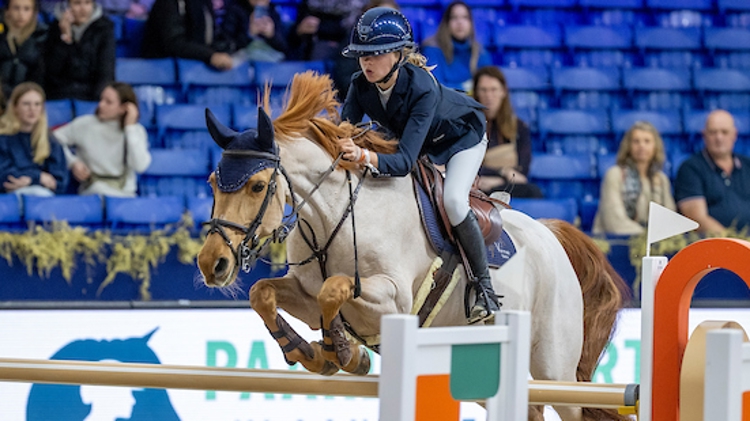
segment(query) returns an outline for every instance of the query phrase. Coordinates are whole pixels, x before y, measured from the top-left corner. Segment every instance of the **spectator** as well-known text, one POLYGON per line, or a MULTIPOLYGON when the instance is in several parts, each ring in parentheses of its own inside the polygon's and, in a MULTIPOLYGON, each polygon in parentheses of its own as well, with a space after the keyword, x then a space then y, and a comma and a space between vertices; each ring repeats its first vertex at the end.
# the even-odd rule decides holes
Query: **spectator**
POLYGON ((132 197, 136 196, 137 179, 136 174, 145 171, 151 161, 146 130, 138 121, 139 115, 138 102, 131 86, 121 82, 112 82, 103 90, 95 115, 86 115, 76 118, 70 123, 56 130, 54 135, 64 147, 68 165, 74 177, 80 184, 79 193, 83 195, 98 194, 109 196, 132 197), (75 147, 75 155, 70 151, 69 147, 75 147))
POLYGON ((298 8, 297 20, 290 33, 290 49, 291 58, 297 60, 329 60, 337 57, 342 48, 349 40, 351 30, 367 2, 366 0, 302 0, 298 8))
POLYGON ((703 136, 705 148, 689 158, 680 166, 675 183, 675 197, 678 203, 680 212, 699 223, 701 232, 712 234, 722 234, 727 227, 734 225, 738 230, 750 225, 750 158, 732 153, 737 139, 737 132, 732 115, 725 110, 717 110, 710 113, 706 120, 703 136))
POLYGON ((270 0, 233 0, 227 5, 224 19, 222 23, 221 40, 226 46, 226 50, 241 59, 256 61, 267 61, 274 62, 283 60, 288 48, 279 14, 270 0))
POLYGON ((233 64, 232 57, 225 52, 220 51, 214 46, 216 32, 214 8, 211 0, 156 0, 153 4, 146 23, 144 33, 142 55, 146 58, 175 57, 198 60, 202 61, 218 69, 225 70, 232 68, 233 64))
POLYGON ((64 154, 61 146, 49 136, 45 106, 45 96, 42 87, 33 82, 23 82, 16 86, 10 96, 8 107, 0 119, 0 178, 3 192, 29 195, 48 196, 64 192, 66 187, 67 173, 64 154))
POLYGON ((649 203, 652 201, 672 210, 676 210, 669 179, 662 170, 665 159, 664 145, 661 136, 652 124, 645 122, 636 122, 626 133, 620 144, 615 165, 606 172, 601 188, 599 207, 594 222, 593 233, 598 234, 606 233, 610 234, 631 235, 642 233, 648 222, 649 203))
POLYGON ((41 85, 44 81, 44 68, 43 64, 44 46, 47 36, 47 25, 38 21, 37 16, 39 11, 37 0, 11 0, 6 3, 0 34, 0 78, 2 82, 2 90, 4 97, 8 97, 15 86, 24 81, 33 81, 41 85))
POLYGON ((487 121, 488 148, 479 175, 479 188, 488 194, 500 190, 510 191, 514 197, 541 198, 543 194, 536 185, 528 182, 528 174, 532 157, 532 151, 529 126, 515 115, 510 99, 505 76, 500 69, 494 66, 487 66, 479 69, 474 76, 472 90, 474 98, 487 108, 484 111, 487 121))
POLYGON ((453 1, 446 9, 438 26, 437 33, 423 42, 423 54, 427 57, 429 65, 436 65, 433 73, 439 82, 454 89, 469 91, 474 73, 478 68, 491 65, 492 61, 490 56, 476 39, 474 21, 469 6, 462 1, 453 1))
POLYGON ((46 87, 49 99, 71 98, 90 101, 96 100, 106 84, 114 80, 115 50, 114 24, 108 17, 104 16, 100 5, 92 0, 70 0, 59 3, 56 9, 56 20, 51 24, 47 47, 46 87))

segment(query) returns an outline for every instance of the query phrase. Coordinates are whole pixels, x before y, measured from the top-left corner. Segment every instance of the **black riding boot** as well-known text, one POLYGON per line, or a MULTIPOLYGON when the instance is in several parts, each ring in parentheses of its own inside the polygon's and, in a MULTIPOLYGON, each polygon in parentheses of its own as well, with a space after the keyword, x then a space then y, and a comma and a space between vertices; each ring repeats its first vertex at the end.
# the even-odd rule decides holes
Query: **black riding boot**
POLYGON ((469 211, 465 219, 458 225, 453 228, 455 237, 465 254, 474 277, 468 281, 475 291, 476 301, 469 311, 468 318, 470 324, 488 319, 496 311, 500 310, 500 303, 492 285, 488 266, 487 251, 484 243, 484 239, 476 217, 473 211, 469 211))

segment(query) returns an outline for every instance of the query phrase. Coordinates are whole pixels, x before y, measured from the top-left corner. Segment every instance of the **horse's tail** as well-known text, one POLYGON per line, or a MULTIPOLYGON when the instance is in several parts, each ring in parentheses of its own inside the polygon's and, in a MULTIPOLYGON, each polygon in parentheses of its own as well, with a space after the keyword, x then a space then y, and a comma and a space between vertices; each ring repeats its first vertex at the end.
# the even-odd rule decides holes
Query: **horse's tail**
MULTIPOLYGON (((542 220, 543 224, 553 232, 564 248, 578 277, 583 294, 584 314, 584 342, 581 356, 577 369, 577 381, 590 381, 604 349, 614 333, 618 312, 630 295, 629 289, 623 280, 609 262, 604 254, 592 239, 569 223, 559 220, 542 220)), ((627 417, 617 414, 615 410, 584 408, 584 420, 629 420, 627 417)))

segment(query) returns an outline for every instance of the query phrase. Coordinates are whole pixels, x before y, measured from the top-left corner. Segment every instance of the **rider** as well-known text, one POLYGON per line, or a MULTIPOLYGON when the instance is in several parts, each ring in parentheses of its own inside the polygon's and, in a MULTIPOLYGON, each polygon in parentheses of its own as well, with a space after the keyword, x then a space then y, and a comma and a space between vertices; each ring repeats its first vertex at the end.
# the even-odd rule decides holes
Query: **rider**
POLYGON ((426 65, 426 58, 415 51, 410 23, 399 11, 383 6, 366 11, 359 19, 352 33, 351 42, 342 52, 345 57, 357 58, 362 71, 354 74, 342 111, 342 119, 359 124, 365 114, 399 138, 398 150, 392 154, 378 154, 358 146, 349 138, 339 139, 339 147, 344 159, 371 166, 378 177, 405 176, 414 168, 419 155, 426 154, 435 164, 446 165, 443 202, 456 239, 465 254, 474 277, 470 281, 477 298, 469 314, 469 324, 486 319, 501 307, 494 291, 488 267, 487 251, 476 216, 469 208, 469 192, 483 160, 487 145, 483 106, 466 95, 445 87, 437 82, 426 65))

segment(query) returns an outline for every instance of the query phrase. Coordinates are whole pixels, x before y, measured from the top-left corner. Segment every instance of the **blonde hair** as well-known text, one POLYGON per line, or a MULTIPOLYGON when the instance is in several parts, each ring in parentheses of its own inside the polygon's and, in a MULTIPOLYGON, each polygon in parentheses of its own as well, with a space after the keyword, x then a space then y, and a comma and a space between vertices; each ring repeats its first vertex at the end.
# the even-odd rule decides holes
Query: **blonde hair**
POLYGON ((654 154, 648 168, 648 176, 651 177, 661 170, 665 161, 665 149, 663 140, 658 131, 651 123, 644 121, 637 121, 630 127, 623 137, 620 144, 616 159, 617 165, 622 166, 632 165, 633 160, 630 154, 632 143, 633 134, 636 130, 640 130, 649 133, 654 137, 655 143, 655 149, 654 154))
POLYGON ((12 53, 16 55, 16 47, 21 45, 33 34, 37 27, 37 15, 39 11, 39 5, 37 0, 32 0, 34 14, 29 24, 21 28, 13 28, 8 23, 9 21, 8 16, 9 10, 14 0, 8 0, 4 8, 4 21, 8 27, 7 30, 6 41, 12 53))
POLYGON ((0 135, 16 135, 20 130, 21 124, 16 113, 16 108, 21 97, 29 92, 36 92, 41 95, 42 103, 42 110, 40 118, 33 128, 31 135, 31 143, 34 163, 41 164, 50 156, 50 142, 48 132, 48 126, 46 109, 44 104, 45 100, 45 93, 41 86, 33 82, 23 82, 15 87, 12 92, 6 109, 4 113, 0 118, 0 135))
POLYGON ((437 66, 427 66, 427 58, 416 50, 416 48, 412 46, 403 48, 403 54, 405 62, 409 63, 415 66, 423 69, 430 72, 437 66))

